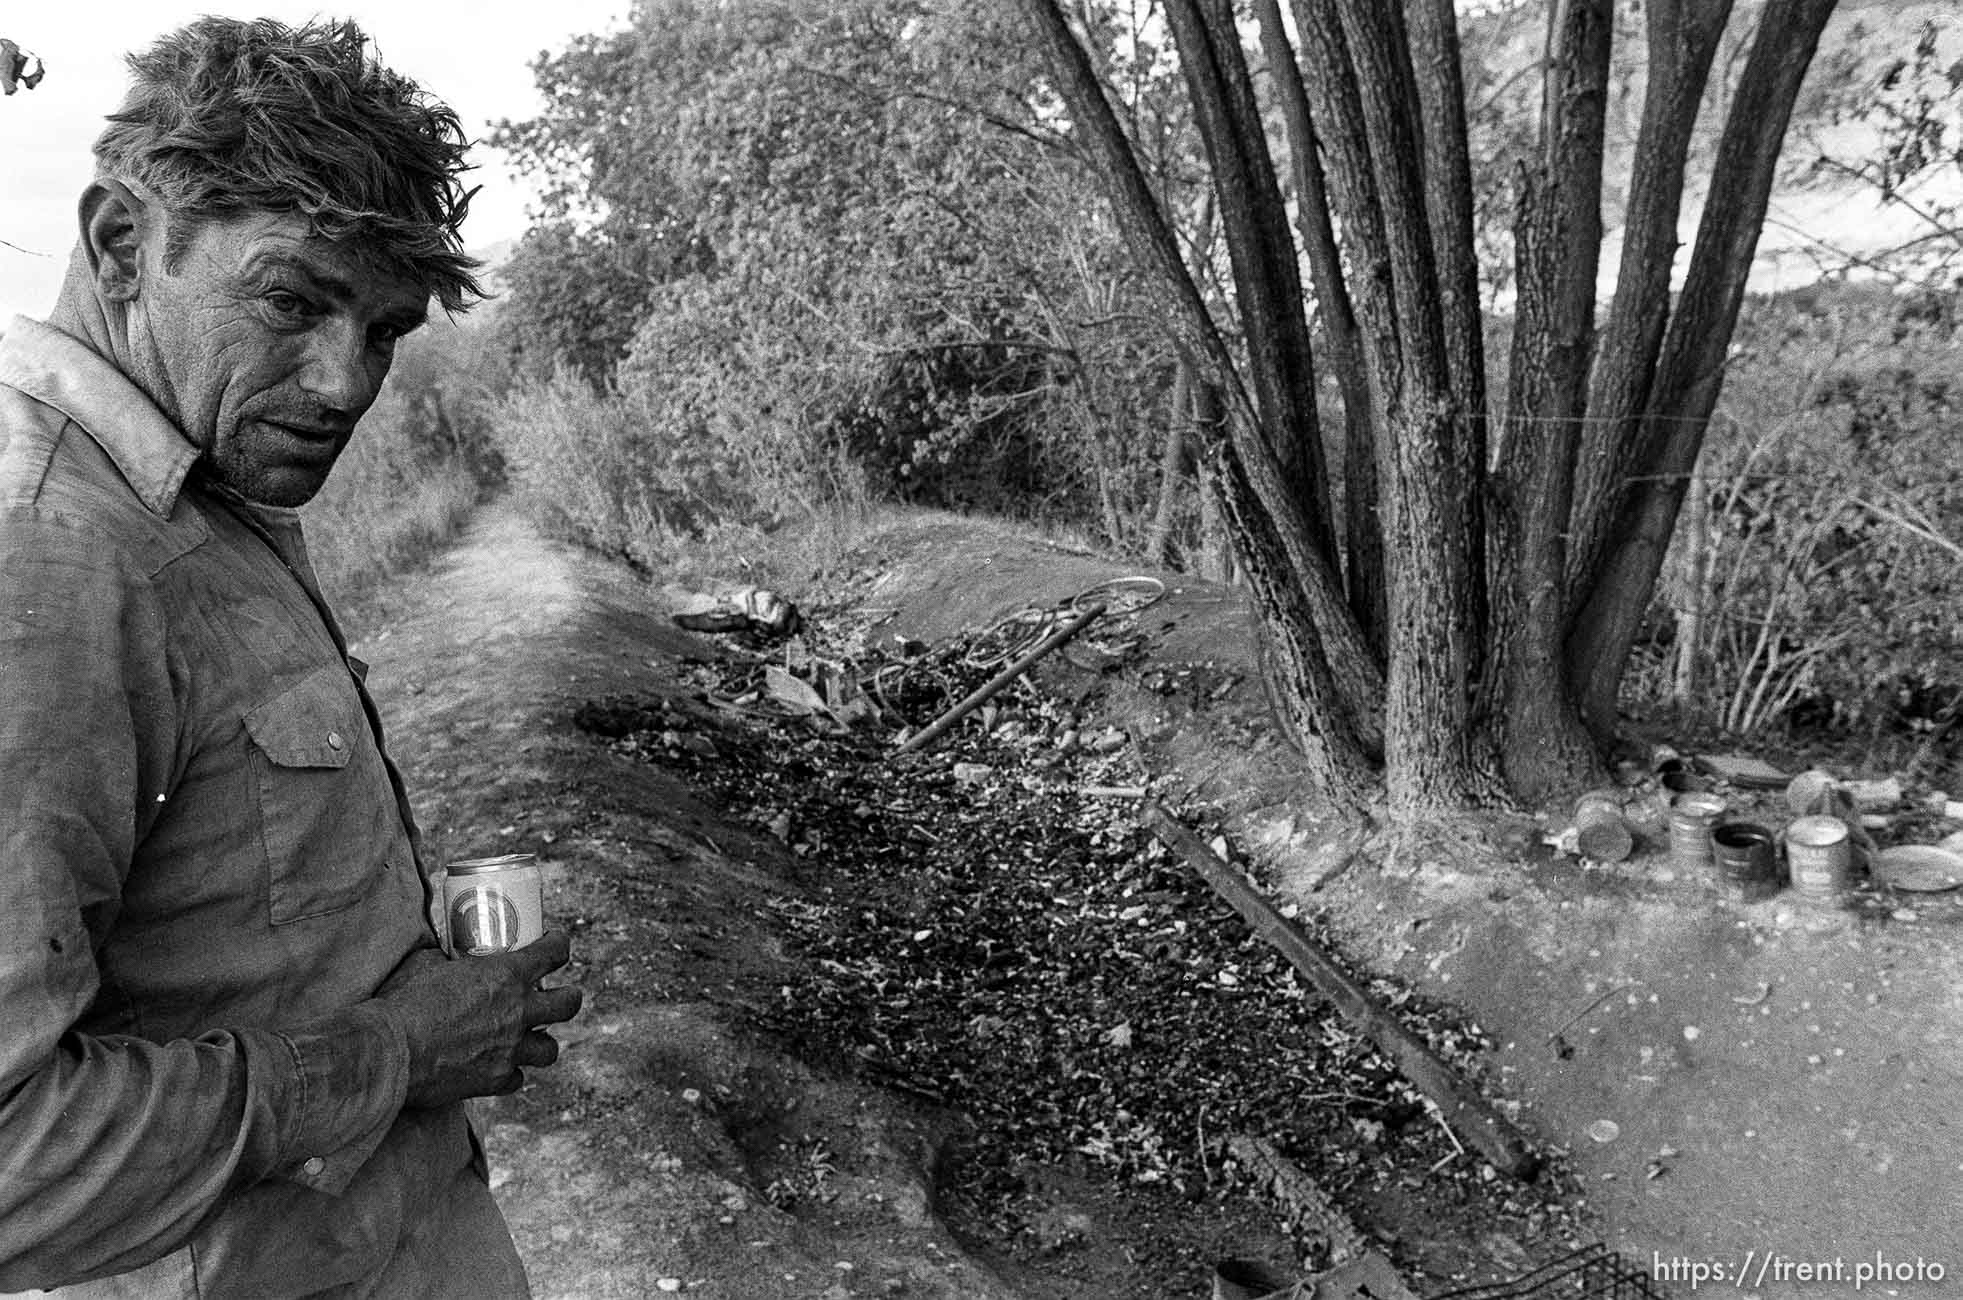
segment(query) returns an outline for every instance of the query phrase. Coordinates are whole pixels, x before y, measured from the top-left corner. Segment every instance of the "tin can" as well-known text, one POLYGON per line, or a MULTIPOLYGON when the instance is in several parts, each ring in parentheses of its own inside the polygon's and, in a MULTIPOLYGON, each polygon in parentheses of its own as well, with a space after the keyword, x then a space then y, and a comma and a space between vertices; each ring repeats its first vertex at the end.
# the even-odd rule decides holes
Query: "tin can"
POLYGON ((452 952, 457 955, 487 955, 524 947, 543 936, 542 878, 534 854, 523 853, 456 862, 449 866, 444 885, 446 927, 452 952))
POLYGON ((1788 863, 1794 890, 1804 899, 1812 903, 1831 904, 1836 903, 1851 885, 1852 857, 1849 827, 1841 819, 1823 815, 1812 815, 1796 819, 1787 826, 1785 834, 1788 863))
POLYGON ((1711 827, 1726 808, 1722 798, 1707 792, 1685 792, 1675 796, 1671 803, 1668 821, 1671 858, 1678 868, 1700 875, 1713 869, 1714 859, 1710 837, 1711 827))
POLYGON ((1778 892, 1779 884, 1775 840, 1771 831, 1755 823, 1735 821, 1714 825, 1710 836, 1719 882, 1732 897, 1748 902, 1760 901, 1778 892))
POLYGON ((1577 803, 1574 816, 1578 850, 1584 857, 1606 862, 1620 862, 1630 857, 1634 849, 1634 838, 1626 818, 1622 798, 1612 791, 1597 791, 1583 795, 1577 803))

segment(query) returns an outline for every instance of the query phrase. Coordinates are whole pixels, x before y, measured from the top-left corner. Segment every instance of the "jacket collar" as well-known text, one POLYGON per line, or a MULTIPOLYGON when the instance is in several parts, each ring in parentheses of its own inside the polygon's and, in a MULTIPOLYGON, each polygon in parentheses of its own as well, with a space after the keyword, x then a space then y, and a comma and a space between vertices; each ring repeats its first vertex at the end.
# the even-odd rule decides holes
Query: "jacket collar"
POLYGON ((43 322, 16 316, 0 339, 0 382, 62 413, 88 433, 102 447, 146 508, 167 519, 200 452, 127 376, 76 337, 43 322))

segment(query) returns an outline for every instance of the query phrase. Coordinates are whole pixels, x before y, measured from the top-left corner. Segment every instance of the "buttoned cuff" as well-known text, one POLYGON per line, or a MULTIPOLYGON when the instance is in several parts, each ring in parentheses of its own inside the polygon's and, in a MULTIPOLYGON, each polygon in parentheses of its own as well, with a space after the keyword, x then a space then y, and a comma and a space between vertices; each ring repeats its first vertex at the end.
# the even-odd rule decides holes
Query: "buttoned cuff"
POLYGON ((278 1106, 281 1158, 274 1174, 313 1189, 338 1196, 380 1144, 404 1106, 408 1086, 409 1052, 405 1029, 378 1005, 370 1001, 300 1031, 274 1034, 291 1057, 294 1073, 289 1092, 278 1106))

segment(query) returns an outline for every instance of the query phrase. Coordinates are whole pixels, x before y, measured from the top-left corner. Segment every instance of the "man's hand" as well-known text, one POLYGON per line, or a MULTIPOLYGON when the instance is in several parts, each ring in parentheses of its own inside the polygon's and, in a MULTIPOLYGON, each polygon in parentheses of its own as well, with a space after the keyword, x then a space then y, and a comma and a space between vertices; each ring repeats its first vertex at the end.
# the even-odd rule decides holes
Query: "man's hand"
POLYGON ((474 1096, 510 1093, 522 1085, 524 1068, 552 1065, 559 1055, 558 1044, 538 1026, 567 1021, 579 1011, 583 994, 576 987, 539 988, 542 977, 566 964, 570 953, 569 935, 555 929, 521 950, 445 961, 439 953, 411 956, 376 993, 405 1027, 410 1051, 409 1107, 436 1107, 474 1096))

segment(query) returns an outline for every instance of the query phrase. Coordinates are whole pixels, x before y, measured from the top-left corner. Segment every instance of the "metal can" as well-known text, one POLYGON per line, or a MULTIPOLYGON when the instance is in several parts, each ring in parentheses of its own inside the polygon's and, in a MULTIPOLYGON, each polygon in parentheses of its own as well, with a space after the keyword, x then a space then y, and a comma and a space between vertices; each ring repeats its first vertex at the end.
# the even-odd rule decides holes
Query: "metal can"
POLYGON ((1796 819, 1787 826, 1785 834, 1788 865, 1794 890, 1807 902, 1834 905, 1850 887, 1852 870, 1852 849, 1848 824, 1839 818, 1823 815, 1811 815, 1796 819))
POLYGON ((1668 822, 1671 857, 1677 868, 1699 874, 1709 872, 1715 865, 1710 835, 1712 827, 1725 810, 1725 800, 1713 794, 1702 792, 1685 792, 1675 796, 1671 803, 1668 822))
POLYGON ((446 927, 452 952, 457 955, 487 955, 524 947, 543 935, 542 878, 534 854, 522 853, 456 862, 449 866, 444 886, 446 927))

